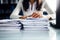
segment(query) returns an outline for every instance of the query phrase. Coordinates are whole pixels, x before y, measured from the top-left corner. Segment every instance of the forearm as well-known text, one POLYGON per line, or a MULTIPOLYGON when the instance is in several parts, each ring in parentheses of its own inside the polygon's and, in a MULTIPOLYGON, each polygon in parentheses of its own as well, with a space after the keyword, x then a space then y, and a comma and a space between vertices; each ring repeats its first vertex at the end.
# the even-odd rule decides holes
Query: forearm
POLYGON ((20 0, 19 1, 16 7, 13 11, 10 16, 10 18, 18 18, 22 15, 19 15, 20 11, 22 8, 22 1, 20 0))
POLYGON ((18 18, 23 16, 20 15, 11 15, 10 18, 13 19, 20 19, 18 18))

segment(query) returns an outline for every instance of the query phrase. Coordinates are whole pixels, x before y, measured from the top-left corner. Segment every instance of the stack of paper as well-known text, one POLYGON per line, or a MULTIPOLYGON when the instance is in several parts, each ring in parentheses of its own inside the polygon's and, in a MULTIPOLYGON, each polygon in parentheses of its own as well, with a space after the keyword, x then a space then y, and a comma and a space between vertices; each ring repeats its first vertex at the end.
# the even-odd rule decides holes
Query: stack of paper
POLYGON ((49 26, 49 22, 48 19, 45 18, 28 18, 23 20, 20 20, 20 19, 4 19, 4 20, 0 20, 0 29, 7 29, 8 30, 8 29, 14 29, 15 30, 15 29, 18 29, 19 31, 20 27, 21 27, 21 23, 24 25, 24 28, 25 30, 40 30, 40 29, 46 30, 47 27, 49 26), (20 22, 22 22, 20 23, 20 22))
POLYGON ((16 27, 22 25, 17 23, 19 22, 17 21, 16 21, 9 19, 3 19, 5 20, 0 20, 0 27, 16 27))
POLYGON ((24 26, 25 27, 48 27, 49 26, 49 22, 48 19, 44 18, 29 18, 25 20, 20 20, 20 21, 24 26))

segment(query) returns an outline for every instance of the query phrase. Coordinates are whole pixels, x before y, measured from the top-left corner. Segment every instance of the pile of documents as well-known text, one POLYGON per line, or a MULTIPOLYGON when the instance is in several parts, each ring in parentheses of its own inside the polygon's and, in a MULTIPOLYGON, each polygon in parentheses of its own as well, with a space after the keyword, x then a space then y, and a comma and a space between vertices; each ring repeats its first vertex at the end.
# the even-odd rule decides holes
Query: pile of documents
POLYGON ((0 30, 19 30, 20 28, 18 27, 22 24, 18 24, 20 23, 11 19, 2 19, 4 20, 0 20, 0 30))
POLYGON ((48 27, 49 26, 49 22, 48 19, 44 18, 27 18, 26 20, 22 20, 20 21, 24 26, 25 27, 48 27))
POLYGON ((7 27, 12 27, 10 26, 14 27, 12 26, 16 27, 14 26, 19 26, 21 25, 17 23, 20 23, 11 19, 3 19, 5 20, 0 20, 0 27, 4 26, 7 27))
POLYGON ((44 28, 42 29, 47 29, 49 25, 49 23, 48 19, 44 18, 29 18, 25 19, 24 20, 22 19, 8 19, 0 20, 0 27, 4 27, 8 29, 10 26, 11 29, 15 29, 13 28, 18 29, 19 29, 20 26, 21 28, 21 23, 22 23, 24 28, 27 30, 33 30, 40 29, 44 28))

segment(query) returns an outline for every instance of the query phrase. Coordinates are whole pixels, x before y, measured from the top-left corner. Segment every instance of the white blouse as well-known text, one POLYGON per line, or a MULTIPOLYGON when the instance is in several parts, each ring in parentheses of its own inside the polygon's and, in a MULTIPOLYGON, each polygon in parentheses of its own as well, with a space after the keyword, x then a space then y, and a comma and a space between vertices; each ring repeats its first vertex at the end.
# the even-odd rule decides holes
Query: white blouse
MULTIPOLYGON (((35 4, 36 6, 36 2, 35 1, 32 7, 32 11, 31 8, 31 4, 29 3, 30 6, 29 7, 27 10, 28 11, 24 11, 22 4, 22 1, 24 0, 19 0, 19 1, 16 7, 12 13, 10 17, 10 18, 15 19, 20 19, 18 18, 22 16, 20 15, 19 14, 20 10, 22 9, 24 16, 28 16, 33 14, 32 13, 37 11, 36 8, 35 4)), ((43 15, 44 7, 47 11, 49 16, 51 16, 53 19, 56 18, 55 12, 52 11, 48 6, 46 1, 44 0, 42 0, 43 2, 41 10, 37 12, 41 12, 44 17, 47 17, 43 15)))

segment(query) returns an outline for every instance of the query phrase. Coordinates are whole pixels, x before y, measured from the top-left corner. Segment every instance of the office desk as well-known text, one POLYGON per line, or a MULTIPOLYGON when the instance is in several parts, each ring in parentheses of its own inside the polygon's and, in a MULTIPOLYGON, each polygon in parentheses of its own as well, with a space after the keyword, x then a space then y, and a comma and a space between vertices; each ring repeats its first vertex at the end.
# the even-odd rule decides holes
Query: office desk
POLYGON ((46 30, 24 30, 22 31, 18 30, 14 29, 16 30, 0 30, 0 40, 60 40, 60 30, 55 30, 57 31, 53 30, 50 31, 46 30))
MULTIPOLYGON (((49 30, 41 30, 41 29, 40 30, 37 29, 37 30, 19 30, 19 28, 18 27, 5 27, 5 28, 3 27, 2 30, 0 30, 0 38, 1 40, 56 40, 57 39, 57 40, 59 39, 59 32, 56 32, 56 30, 50 27, 49 27, 49 30), (7 29, 7 30, 6 29, 7 29), (11 30, 12 29, 12 30, 11 30), (58 38, 57 38, 58 37, 58 38), (56 39, 55 39, 56 38, 56 39)), ((28 29, 27 27, 26 29, 28 29)), ((1 29, 1 27, 0 28, 1 29)), ((43 28, 43 29, 45 29, 43 28)))
POLYGON ((22 31, 16 30, 0 30, 0 40, 49 40, 49 31, 48 31, 44 30, 46 31, 38 30, 26 30, 22 31))
MULTIPOLYGON (((22 31, 22 30, 19 29, 19 27, 17 27, 19 25, 16 23, 16 20, 18 20, 18 19, 13 19, 13 21, 15 21, 15 23, 14 22, 12 22, 12 24, 10 22, 9 25, 6 24, 7 22, 6 20, 3 20, 4 22, 1 21, 3 23, 5 22, 5 25, 0 25, 0 40, 49 40, 49 30, 48 29, 47 30, 45 28, 35 28, 33 27, 32 29, 31 27, 26 27, 24 28, 25 30, 22 31), (12 27, 11 25, 13 25, 12 27), (14 25, 13 25, 14 24, 14 25), (1 27, 2 26, 2 27, 1 27), (10 26, 10 27, 9 27, 10 26)), ((8 21, 11 21, 11 20, 8 20, 8 21)))

